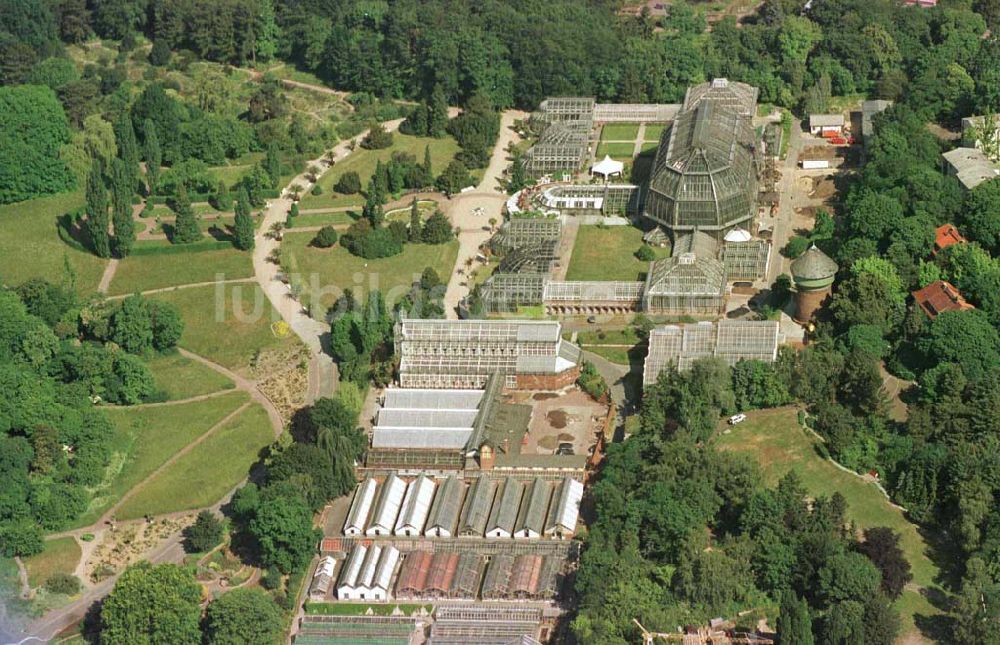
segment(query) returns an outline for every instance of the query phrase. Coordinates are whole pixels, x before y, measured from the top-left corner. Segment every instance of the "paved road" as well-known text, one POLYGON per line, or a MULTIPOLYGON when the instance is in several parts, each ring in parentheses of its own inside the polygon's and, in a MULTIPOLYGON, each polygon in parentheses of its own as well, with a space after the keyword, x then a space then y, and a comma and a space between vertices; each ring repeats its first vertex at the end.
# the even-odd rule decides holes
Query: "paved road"
POLYGON ((478 186, 472 191, 454 196, 451 200, 443 205, 443 209, 460 232, 458 238, 460 245, 455 267, 449 279, 444 301, 446 317, 456 320, 458 303, 470 292, 468 286, 463 284, 467 280, 468 271, 461 275, 458 270, 463 268, 467 259, 474 258, 478 254, 480 246, 488 240, 491 234, 489 230, 489 219, 494 218, 498 223, 503 220, 502 213, 507 197, 504 187, 504 173, 508 164, 507 149, 510 143, 519 141, 520 137, 513 129, 514 120, 526 118, 525 112, 511 110, 503 113, 501 119, 501 130, 488 166, 478 186), (484 215, 474 215, 476 208, 481 208, 484 215))

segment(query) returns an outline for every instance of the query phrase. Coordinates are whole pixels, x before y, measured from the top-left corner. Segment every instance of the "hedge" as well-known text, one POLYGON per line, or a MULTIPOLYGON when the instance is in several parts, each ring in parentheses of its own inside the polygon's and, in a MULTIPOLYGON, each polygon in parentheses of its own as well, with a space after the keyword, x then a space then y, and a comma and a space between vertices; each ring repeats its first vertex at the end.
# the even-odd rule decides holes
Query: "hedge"
MULTIPOLYGON (((192 203, 199 202, 209 202, 215 197, 215 193, 189 193, 189 198, 192 203)), ((172 195, 156 195, 148 197, 148 201, 156 205, 162 205, 166 204, 176 196, 172 195)), ((272 199, 280 197, 281 191, 277 189, 266 189, 261 191, 261 195, 267 199, 272 199)))
POLYGON ((196 242, 189 244, 156 244, 146 245, 136 244, 129 255, 133 256, 141 256, 164 255, 192 253, 229 249, 234 247, 230 241, 210 240, 205 240, 200 242, 196 242))

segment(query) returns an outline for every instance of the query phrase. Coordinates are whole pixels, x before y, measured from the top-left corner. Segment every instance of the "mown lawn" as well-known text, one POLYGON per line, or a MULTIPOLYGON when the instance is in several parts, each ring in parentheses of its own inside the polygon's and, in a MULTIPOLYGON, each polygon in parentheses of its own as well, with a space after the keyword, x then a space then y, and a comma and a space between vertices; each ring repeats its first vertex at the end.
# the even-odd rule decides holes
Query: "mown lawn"
POLYGON ((251 253, 232 248, 185 253, 129 256, 120 262, 109 288, 109 295, 117 295, 190 284, 251 277, 253 273, 251 253))
POLYGON ((235 283, 182 289, 156 294, 156 299, 174 303, 180 310, 186 326, 178 345, 238 372, 245 371, 256 353, 263 350, 289 347, 298 342, 292 334, 279 339, 272 331, 271 324, 281 319, 256 283, 235 283))
MULTIPOLYGON (((732 428, 730 434, 719 434, 715 443, 723 450, 732 450, 750 455, 760 463, 767 483, 772 486, 790 471, 796 472, 808 493, 814 496, 829 496, 838 491, 848 502, 847 518, 861 528, 887 526, 901 534, 900 543, 912 567, 914 584, 927 588, 934 587, 939 568, 928 557, 929 546, 914 524, 908 521, 900 510, 894 507, 874 485, 838 468, 830 461, 821 457, 816 450, 818 440, 798 424, 795 411, 792 407, 748 412, 748 420, 732 428)), ((930 616, 939 612, 917 593, 907 591, 897 603, 906 625, 912 627, 914 615, 930 616)))
POLYGON ((662 124, 646 124, 644 132, 644 141, 649 141, 658 142, 666 126, 662 124))
POLYGON ((86 512, 75 522, 75 526, 87 526, 95 521, 127 492, 185 446, 197 438, 249 399, 245 392, 234 392, 197 402, 173 405, 138 408, 111 408, 106 411, 115 431, 112 438, 112 461, 102 485, 96 492, 86 512))
POLYGON ((639 130, 639 124, 623 123, 611 123, 603 126, 601 134, 601 141, 633 141, 637 138, 639 130))
POLYGON ((359 147, 322 176, 318 182, 324 193, 318 196, 307 193, 300 203, 300 208, 320 208, 359 205, 363 205, 365 197, 361 194, 344 195, 334 192, 333 187, 344 172, 356 171, 361 179, 362 187, 366 186, 379 160, 386 162, 397 152, 404 152, 415 156, 418 162, 423 161, 425 146, 430 146, 432 170, 435 175, 440 174, 458 151, 458 145, 451 136, 440 138, 406 136, 397 132, 393 134, 394 142, 391 147, 379 150, 367 150, 359 147))
POLYGON ((321 249, 309 246, 315 235, 311 233, 286 233, 282 245, 288 267, 301 276, 304 289, 303 303, 315 303, 324 310, 332 305, 346 287, 353 289, 355 298, 362 298, 369 288, 379 288, 388 303, 394 303, 407 292, 426 267, 433 267, 445 283, 454 269, 458 251, 457 239, 442 245, 419 244, 405 244, 402 254, 387 258, 367 260, 352 255, 339 244, 329 249, 321 249))
POLYGON ((73 537, 63 537, 45 541, 43 552, 23 560, 28 572, 29 585, 33 588, 39 587, 51 576, 56 573, 72 574, 77 566, 82 555, 81 549, 73 537))
MULTIPOLYGON (((567 274, 567 280, 628 281, 643 280, 648 269, 649 263, 638 260, 634 254, 643 244, 641 230, 632 226, 614 226, 604 227, 587 225, 580 226, 574 246, 567 274)), ((653 248, 660 258, 668 255, 668 249, 653 248)))
POLYGON ((607 155, 613 158, 625 161, 629 161, 633 158, 634 148, 634 143, 607 143, 603 142, 598 144, 596 154, 597 159, 602 159, 607 155))
POLYGON ((178 353, 164 354, 145 360, 155 379, 157 391, 163 393, 168 401, 180 400, 234 388, 234 384, 231 380, 211 369, 178 353))
POLYGON ((33 277, 42 277, 53 282, 74 280, 79 293, 92 293, 96 290, 107 261, 69 247, 59 238, 56 226, 57 218, 83 204, 83 192, 72 192, 8 205, 0 206, 0 284, 17 285, 33 277), (72 275, 67 275, 66 266, 71 269, 72 275))
POLYGON ((352 217, 350 213, 345 211, 340 211, 336 212, 320 213, 301 214, 293 219, 293 229, 299 227, 304 227, 334 225, 349 225, 355 221, 355 217, 352 217))
POLYGON ((252 405, 218 429, 190 452, 179 459, 153 479, 120 508, 119 517, 123 519, 134 519, 148 514, 156 515, 208 506, 220 499, 246 477, 250 466, 257 461, 259 451, 273 441, 274 437, 266 411, 258 405, 252 405))
POLYGON ((434 607, 430 604, 417 604, 391 603, 371 604, 338 602, 340 603, 320 603, 308 602, 305 606, 305 614, 310 615, 326 615, 355 616, 366 615, 370 608, 374 615, 386 616, 391 615, 397 607, 406 615, 410 615, 422 607, 429 613, 434 607))

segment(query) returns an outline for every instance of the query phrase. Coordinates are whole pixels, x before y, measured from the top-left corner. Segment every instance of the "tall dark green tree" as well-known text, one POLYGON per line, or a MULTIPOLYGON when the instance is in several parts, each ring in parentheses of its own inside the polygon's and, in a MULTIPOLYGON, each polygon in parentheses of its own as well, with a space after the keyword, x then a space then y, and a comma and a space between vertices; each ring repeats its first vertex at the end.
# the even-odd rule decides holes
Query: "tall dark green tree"
POLYGON ((176 197, 174 199, 174 209, 176 213, 172 242, 176 244, 186 244, 195 242, 201 239, 202 235, 198 221, 191 204, 186 188, 181 184, 178 188, 176 197))
POLYGON ((159 180, 160 170, 162 163, 162 153, 155 123, 150 119, 146 119, 144 126, 145 137, 143 148, 143 155, 146 166, 146 176, 150 194, 154 194, 156 190, 159 180))
MULTIPOLYGON (((229 211, 233 206, 232 197, 226 184, 224 181, 220 181, 212 198, 213 206, 220 211, 229 211)), ((245 190, 245 188, 241 186, 241 190, 245 190)), ((249 201, 247 205, 249 209, 249 201)))
POLYGON ((205 625, 205 642, 209 645, 271 645, 282 638, 284 626, 283 612, 267 592, 256 588, 240 588, 224 594, 209 604, 206 612, 205 625))
POLYGON ((123 111, 114 124, 114 128, 119 157, 124 162, 129 178, 129 188, 133 193, 138 186, 140 173, 139 163, 140 153, 132 121, 127 111, 123 111))
POLYGON ((108 199, 102 171, 99 162, 95 160, 92 164, 87 180, 86 193, 86 201, 87 229, 95 255, 106 259, 111 256, 110 240, 108 230, 108 199))
POLYGON ((796 595, 794 591, 789 589, 782 594, 780 612, 776 625, 776 630, 779 636, 779 645, 813 645, 814 641, 808 604, 796 595))
POLYGON ((434 176, 432 162, 431 153, 429 145, 425 145, 424 156, 422 167, 426 176, 429 181, 433 181, 434 176))
POLYGON ((120 258, 124 258, 128 256, 134 244, 136 237, 132 215, 132 177, 122 159, 117 158, 112 161, 112 220, 114 228, 114 236, 112 244, 115 255, 120 258))
POLYGON ((441 85, 437 84, 432 91, 428 113, 428 135, 437 138, 445 136, 448 120, 448 109, 447 98, 441 85))
POLYGON ((253 219, 251 215, 250 208, 249 197, 245 187, 241 186, 238 195, 235 212, 235 225, 234 223, 235 234, 234 245, 241 250, 250 250, 254 248, 255 242, 254 238, 255 228, 253 219))
POLYGON ((408 232, 408 237, 410 242, 420 242, 422 239, 422 235, 423 227, 417 200, 415 198, 411 204, 410 220, 408 232))
POLYGON ((267 147, 264 163, 264 167, 270 180, 270 189, 276 189, 280 183, 281 171, 281 165, 279 153, 277 145, 273 143, 267 147))

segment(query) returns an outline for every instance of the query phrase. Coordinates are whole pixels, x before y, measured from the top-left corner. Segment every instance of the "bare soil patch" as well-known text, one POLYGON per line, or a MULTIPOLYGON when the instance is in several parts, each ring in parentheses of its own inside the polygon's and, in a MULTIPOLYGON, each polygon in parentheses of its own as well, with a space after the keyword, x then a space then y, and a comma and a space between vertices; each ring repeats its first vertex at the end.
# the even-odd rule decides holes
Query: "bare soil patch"
POLYGON ((548 411, 546 417, 551 427, 558 429, 566 428, 567 422, 567 413, 561 409, 548 411))

